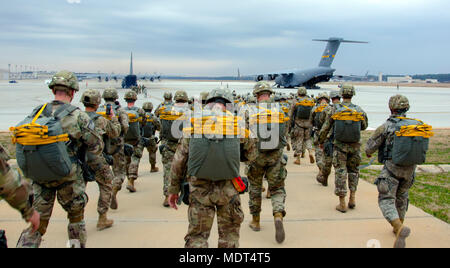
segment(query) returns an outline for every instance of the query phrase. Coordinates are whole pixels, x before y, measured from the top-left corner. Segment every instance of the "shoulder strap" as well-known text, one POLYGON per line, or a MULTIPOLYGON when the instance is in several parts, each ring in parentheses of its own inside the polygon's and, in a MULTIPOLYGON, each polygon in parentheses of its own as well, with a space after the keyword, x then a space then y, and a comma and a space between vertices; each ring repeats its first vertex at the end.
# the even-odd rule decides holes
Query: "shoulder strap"
POLYGON ((55 111, 54 116, 58 120, 63 118, 78 109, 78 107, 68 104, 64 104, 55 111))

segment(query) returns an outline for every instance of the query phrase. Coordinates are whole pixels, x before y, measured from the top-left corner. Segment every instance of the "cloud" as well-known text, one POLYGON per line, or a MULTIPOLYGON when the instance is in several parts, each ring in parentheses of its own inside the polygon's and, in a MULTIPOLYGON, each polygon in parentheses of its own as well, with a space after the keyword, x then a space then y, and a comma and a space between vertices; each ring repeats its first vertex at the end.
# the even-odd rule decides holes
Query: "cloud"
POLYGON ((81 2, 81 0, 68 0, 66 1, 70 4, 80 4, 81 2))

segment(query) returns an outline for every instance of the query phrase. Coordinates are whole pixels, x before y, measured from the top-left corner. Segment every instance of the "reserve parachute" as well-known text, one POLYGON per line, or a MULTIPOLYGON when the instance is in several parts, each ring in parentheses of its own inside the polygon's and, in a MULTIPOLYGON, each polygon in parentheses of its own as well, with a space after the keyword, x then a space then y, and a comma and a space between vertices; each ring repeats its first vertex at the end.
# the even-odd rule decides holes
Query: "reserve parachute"
POLYGON ((287 143, 285 135, 287 127, 287 122, 289 122, 289 117, 285 116, 284 112, 281 112, 276 109, 274 110, 267 109, 263 107, 257 106, 258 111, 256 114, 250 115, 250 129, 255 130, 259 139, 258 144, 258 148, 261 152, 277 150, 285 147, 287 143))
POLYGON ((298 101, 295 105, 295 112, 294 114, 296 119, 309 119, 311 112, 311 111, 315 105, 314 101, 311 99, 305 98, 299 102, 298 101))
POLYGON ((141 136, 140 133, 140 122, 142 121, 142 117, 141 119, 138 110, 140 109, 137 107, 127 107, 123 109, 127 112, 129 120, 129 128, 126 134, 125 135, 125 141, 135 141, 139 140, 141 136))

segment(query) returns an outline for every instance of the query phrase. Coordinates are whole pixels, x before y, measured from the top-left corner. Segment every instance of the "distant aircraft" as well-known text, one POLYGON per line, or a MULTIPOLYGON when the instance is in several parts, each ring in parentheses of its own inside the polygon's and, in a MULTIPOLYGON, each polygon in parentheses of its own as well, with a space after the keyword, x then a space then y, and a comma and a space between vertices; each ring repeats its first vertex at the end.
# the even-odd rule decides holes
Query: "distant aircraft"
POLYGON ((337 51, 341 43, 367 43, 369 42, 344 40, 343 38, 332 37, 326 40, 318 39, 312 39, 315 41, 327 42, 327 45, 319 63, 318 67, 301 70, 297 69, 261 74, 256 76, 255 80, 258 81, 266 80, 271 81, 275 81, 275 85, 278 87, 291 88, 303 86, 309 89, 318 89, 317 83, 329 81, 334 75, 335 69, 330 67, 335 57, 337 51))

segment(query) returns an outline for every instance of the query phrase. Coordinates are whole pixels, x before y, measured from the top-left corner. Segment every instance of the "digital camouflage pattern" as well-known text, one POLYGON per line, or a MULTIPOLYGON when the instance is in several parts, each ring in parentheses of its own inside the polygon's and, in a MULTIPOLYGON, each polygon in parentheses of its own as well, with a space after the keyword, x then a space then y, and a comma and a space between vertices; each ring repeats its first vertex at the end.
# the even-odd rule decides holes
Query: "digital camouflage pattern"
MULTIPOLYGON (((101 167, 95 170, 95 175, 96 181, 99 187, 99 198, 97 208, 98 214, 105 214, 108 210, 111 202, 112 190, 112 183, 114 179, 114 174, 109 165, 103 157, 101 167)), ((96 129, 97 133, 102 137, 106 136, 111 139, 117 138, 120 134, 121 126, 117 118, 113 117, 111 121, 110 121, 105 118, 100 116, 101 117, 96 118, 94 122, 96 129)), ((95 114, 95 112, 91 112, 95 114)))
MULTIPOLYGON (((295 117, 296 107, 294 102, 289 113, 291 122, 290 123, 291 126, 290 131, 290 135, 294 152, 294 156, 301 155, 306 149, 309 151, 310 155, 314 155, 314 151, 312 147, 311 133, 312 125, 309 119, 301 119, 295 117)), ((300 102, 305 99, 312 99, 306 96, 304 97, 298 97, 296 102, 300 102)))
POLYGON ((161 153, 162 157, 162 162, 164 170, 163 171, 163 195, 167 197, 169 195, 169 191, 171 172, 172 163, 178 146, 178 142, 174 142, 166 140, 161 141, 163 148, 161 153))
POLYGON ((189 101, 188 94, 187 95, 186 91, 180 90, 181 91, 177 91, 174 96, 174 100, 177 102, 187 102, 189 101))
MULTIPOLYGON (((335 169, 335 195, 342 197, 347 194, 347 180, 348 178, 350 191, 356 192, 359 179, 359 171, 358 167, 361 161, 360 150, 361 145, 359 142, 355 143, 345 143, 335 140, 333 141, 333 165, 335 169)), ((324 144, 334 126, 334 120, 330 117, 336 113, 336 105, 334 105, 329 109, 324 110, 325 117, 325 121, 319 133, 319 144, 324 144)), ((363 110, 363 115, 364 119, 361 123, 361 130, 365 130, 367 128, 368 124, 367 114, 363 110)), ((344 100, 341 104, 348 106, 354 105, 350 101, 344 100)))
MULTIPOLYGON (((128 115, 123 108, 119 107, 115 112, 118 119, 121 127, 121 131, 119 137, 112 140, 113 146, 117 146, 118 148, 117 152, 112 155, 114 162, 112 169, 114 174, 113 184, 113 188, 120 192, 126 175, 126 161, 124 151, 124 134, 128 131, 129 125, 129 120, 128 115)), ((109 104, 113 106, 114 102, 110 101, 106 101, 105 105, 109 104)), ((106 95, 106 89, 104 93, 106 95)))
POLYGON ((130 90, 126 92, 124 96, 124 99, 128 101, 129 100, 131 100, 136 101, 137 99, 137 93, 135 91, 131 90, 130 90))
POLYGON ((261 93, 266 92, 273 94, 274 92, 271 87, 270 84, 264 81, 260 81, 259 83, 258 81, 254 87, 253 91, 253 95, 256 96, 261 93))
POLYGON ((77 77, 72 72, 66 71, 60 71, 53 76, 51 81, 49 84, 49 89, 53 89, 57 86, 62 87, 66 87, 71 90, 78 91, 79 91, 79 86, 77 77))
POLYGON ((91 89, 87 90, 83 93, 81 98, 80 101, 81 102, 86 105, 100 105, 101 101, 101 96, 99 91, 94 89, 91 89))
MULTIPOLYGON (((240 226, 243 221, 244 217, 241 207, 241 202, 239 194, 230 180, 216 181, 212 181, 205 178, 198 178, 191 175, 188 179, 190 191, 188 215, 189 223, 188 233, 185 237, 185 247, 189 248, 194 247, 199 247, 203 248, 208 247, 208 240, 214 220, 215 213, 217 212, 219 236, 218 248, 235 248, 239 247, 239 236, 240 226)), ((189 155, 190 138, 183 138, 180 143, 176 151, 174 157, 170 174, 170 186, 168 190, 168 194, 179 194, 181 185, 185 177, 189 155)), ((256 141, 252 139, 241 139, 246 157, 252 160, 255 160, 256 141)))
MULTIPOLYGON (((125 156, 126 162, 126 168, 127 176, 129 180, 135 180, 138 178, 138 174, 140 159, 142 158, 144 146, 143 147, 143 142, 142 140, 139 140, 135 141, 127 141, 125 142, 133 146, 134 150, 134 152, 132 156, 125 156)), ((137 111, 139 116, 142 120, 139 124, 141 126, 145 125, 145 111, 141 108, 140 107, 137 111)))
POLYGON ((287 171, 286 169, 287 161, 283 156, 283 149, 266 152, 259 152, 256 148, 255 151, 258 151, 256 159, 249 164, 247 174, 249 182, 249 203, 250 213, 253 215, 259 215, 261 211, 263 177, 266 177, 269 187, 268 191, 269 191, 271 195, 272 208, 273 214, 279 212, 283 214, 283 217, 286 214, 285 207, 286 192, 285 187, 285 180, 287 176, 287 171))
MULTIPOLYGON (((409 189, 411 188, 414 182, 416 165, 408 166, 399 166, 393 163, 392 160, 385 160, 383 168, 375 183, 377 186, 379 193, 378 201, 380 209, 387 221, 391 222, 397 219, 404 220, 408 206, 409 189)), ((388 120, 384 124, 377 128, 373 135, 369 139, 367 142, 365 151, 367 155, 371 155, 383 146, 392 146, 392 142, 395 130, 394 123, 388 120)), ((405 114, 395 115, 395 114, 390 117, 406 116, 405 114)))
POLYGON ((10 159, 9 154, 5 148, 0 144, 0 200, 4 199, 9 205, 17 210, 21 213, 24 220, 28 221, 31 217, 34 211, 32 207, 32 192, 31 185, 25 180, 21 176, 17 171, 11 169, 7 162, 10 159))
MULTIPOLYGON (((86 185, 83 178, 80 165, 73 163, 72 167, 72 171, 70 175, 58 181, 46 184, 33 183, 34 200, 33 206, 37 212, 41 215, 41 221, 39 231, 41 235, 45 234, 52 212, 56 196, 62 208, 66 211, 70 223, 77 223, 84 224, 84 208, 88 200, 85 190, 86 185)), ((89 163, 91 167, 99 168, 103 159, 101 155, 102 151, 102 138, 96 133, 94 124, 87 114, 78 109, 60 120, 64 132, 68 133, 69 137, 75 148, 79 148, 84 145, 87 151, 91 156, 89 163)), ((29 228, 22 233, 22 235, 17 247, 39 247, 40 240, 30 234, 29 228)), ((52 101, 53 112, 65 103, 59 101, 52 101)), ((69 149, 69 155, 74 158, 76 154, 69 149)), ((79 239, 86 237, 86 233, 80 233, 79 239)))
MULTIPOLYGON (((155 137, 154 135, 150 137, 146 137, 150 139, 150 143, 146 148, 149 154, 149 162, 153 167, 156 163, 156 153, 158 149, 158 148, 155 137)), ((150 112, 146 112, 146 119, 148 120, 152 120, 151 124, 152 123, 156 132, 161 130, 161 125, 158 119, 155 115, 150 112)), ((150 109, 149 109, 147 110, 152 110, 150 109)))
POLYGON ((117 90, 114 88, 108 88, 103 91, 102 98, 106 100, 107 99, 117 100, 119 98, 117 90))

